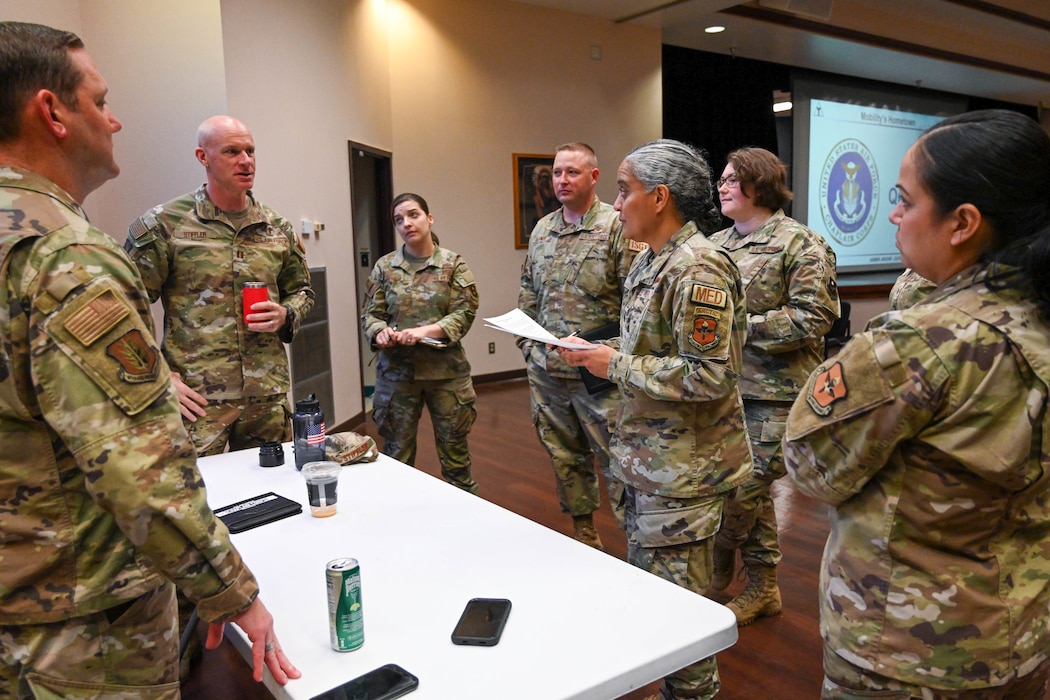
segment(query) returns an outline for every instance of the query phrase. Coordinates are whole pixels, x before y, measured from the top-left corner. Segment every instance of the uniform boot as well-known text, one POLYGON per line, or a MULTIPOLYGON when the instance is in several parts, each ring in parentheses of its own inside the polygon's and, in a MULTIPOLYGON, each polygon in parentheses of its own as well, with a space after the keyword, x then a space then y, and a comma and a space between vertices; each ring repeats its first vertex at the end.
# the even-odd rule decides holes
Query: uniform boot
POLYGON ((714 549, 713 560, 713 574, 711 585, 712 589, 718 591, 724 590, 730 583, 732 579, 734 566, 736 557, 736 550, 724 548, 716 545, 714 549))
POLYGON ((590 514, 573 516, 574 534, 574 539, 601 551, 605 551, 593 523, 593 516, 590 514))
POLYGON ((746 562, 747 582, 745 589, 725 606, 735 614, 739 626, 746 626, 761 616, 772 616, 780 613, 782 609, 781 595, 777 583, 775 566, 761 565, 754 562, 746 562))

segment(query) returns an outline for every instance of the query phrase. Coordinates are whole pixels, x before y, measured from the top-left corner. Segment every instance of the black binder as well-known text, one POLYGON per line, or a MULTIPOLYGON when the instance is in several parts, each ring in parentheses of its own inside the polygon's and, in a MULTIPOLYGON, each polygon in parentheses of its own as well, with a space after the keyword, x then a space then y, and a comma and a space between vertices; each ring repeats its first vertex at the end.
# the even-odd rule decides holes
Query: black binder
MULTIPOLYGON (((615 386, 613 382, 607 379, 595 376, 583 367, 578 367, 580 376, 589 394, 594 395, 599 394, 615 386)), ((603 340, 620 336, 620 322, 613 322, 588 331, 577 333, 577 337, 590 341, 603 340)))
POLYGON ((303 509, 301 504, 271 492, 223 507, 215 510, 215 515, 223 521, 231 533, 238 533, 278 520, 300 513, 303 509))

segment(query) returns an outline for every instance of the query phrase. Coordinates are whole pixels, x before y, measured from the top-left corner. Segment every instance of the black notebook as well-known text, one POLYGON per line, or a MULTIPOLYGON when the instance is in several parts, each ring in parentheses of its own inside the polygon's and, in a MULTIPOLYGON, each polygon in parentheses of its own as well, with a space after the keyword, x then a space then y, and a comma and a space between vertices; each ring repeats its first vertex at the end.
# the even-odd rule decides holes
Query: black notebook
MULTIPOLYGON (((578 368, 582 380, 589 394, 594 395, 605 391, 615 386, 613 382, 607 379, 595 376, 583 367, 578 368)), ((594 341, 617 337, 620 335, 620 322, 613 322, 585 332, 577 333, 577 336, 589 341, 594 341)))
POLYGON ((215 510, 215 514, 224 522, 231 533, 238 533, 278 520, 297 514, 302 512, 302 504, 271 492, 242 501, 215 510))

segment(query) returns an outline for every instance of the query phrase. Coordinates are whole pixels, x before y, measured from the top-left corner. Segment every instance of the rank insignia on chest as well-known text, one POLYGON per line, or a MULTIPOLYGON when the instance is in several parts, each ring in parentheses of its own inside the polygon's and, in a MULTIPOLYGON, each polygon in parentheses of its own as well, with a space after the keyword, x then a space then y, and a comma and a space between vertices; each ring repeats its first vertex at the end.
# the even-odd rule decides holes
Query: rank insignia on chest
POLYGON ((122 381, 136 384, 154 381, 158 375, 158 359, 156 349, 152 347, 138 329, 132 329, 106 347, 106 353, 119 363, 118 375, 122 381))
POLYGON ((693 321, 693 329, 689 339, 701 352, 705 352, 717 346, 720 340, 719 328, 720 320, 717 316, 701 312, 696 314, 693 321))
POLYGON ((806 398, 811 409, 820 416, 827 416, 832 412, 833 404, 847 396, 848 390, 844 377, 841 363, 837 362, 820 372, 814 380, 812 389, 806 398))

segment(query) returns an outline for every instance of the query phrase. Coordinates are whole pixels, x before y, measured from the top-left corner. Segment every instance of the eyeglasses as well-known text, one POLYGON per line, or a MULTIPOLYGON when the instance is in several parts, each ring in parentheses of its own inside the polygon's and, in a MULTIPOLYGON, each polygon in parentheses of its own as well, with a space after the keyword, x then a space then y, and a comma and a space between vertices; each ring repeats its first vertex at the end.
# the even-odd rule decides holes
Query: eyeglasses
POLYGON ((731 189, 740 186, 740 181, 736 174, 732 174, 725 177, 720 177, 716 182, 717 188, 720 189, 724 185, 731 189))

